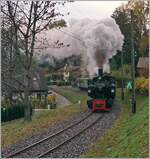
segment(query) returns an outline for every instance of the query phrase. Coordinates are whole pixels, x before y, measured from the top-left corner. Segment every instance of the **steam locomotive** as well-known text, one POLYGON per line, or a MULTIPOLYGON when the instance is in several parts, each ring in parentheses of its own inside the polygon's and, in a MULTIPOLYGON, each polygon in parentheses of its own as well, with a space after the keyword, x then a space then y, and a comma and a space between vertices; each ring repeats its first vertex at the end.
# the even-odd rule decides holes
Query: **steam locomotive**
POLYGON ((110 75, 105 73, 104 75, 103 73, 103 69, 99 69, 98 72, 98 76, 95 77, 89 81, 88 86, 88 96, 92 98, 91 99, 87 101, 87 104, 90 110, 91 108, 93 112, 97 110, 101 110, 108 111, 111 109, 116 93, 116 83, 114 78, 110 75))

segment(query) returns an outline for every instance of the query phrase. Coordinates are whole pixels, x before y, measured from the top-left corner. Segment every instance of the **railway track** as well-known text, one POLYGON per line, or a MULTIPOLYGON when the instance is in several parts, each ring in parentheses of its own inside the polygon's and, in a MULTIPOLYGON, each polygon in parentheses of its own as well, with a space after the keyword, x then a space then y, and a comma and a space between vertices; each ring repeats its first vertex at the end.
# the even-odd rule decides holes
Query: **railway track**
POLYGON ((103 114, 96 114, 88 113, 88 115, 87 115, 79 121, 74 123, 59 131, 42 139, 37 142, 36 142, 13 153, 8 155, 6 158, 13 158, 28 157, 33 157, 40 158, 44 157, 55 150, 56 150, 66 143, 70 141, 85 131, 97 122, 103 117, 103 114), (67 133, 69 137, 65 137, 65 136, 67 133), (93 121, 89 123, 88 121, 93 121), (64 139, 64 140, 61 139, 65 138, 64 139), (73 131, 73 136, 72 134, 73 131), (49 144, 50 143, 52 144, 49 144))

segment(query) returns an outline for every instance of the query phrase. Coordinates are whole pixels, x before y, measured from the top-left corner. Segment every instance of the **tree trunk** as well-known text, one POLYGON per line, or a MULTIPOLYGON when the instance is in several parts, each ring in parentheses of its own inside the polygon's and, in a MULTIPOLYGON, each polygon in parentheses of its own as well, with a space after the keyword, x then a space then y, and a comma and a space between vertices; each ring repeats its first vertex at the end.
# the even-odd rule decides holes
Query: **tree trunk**
POLYGON ((25 121, 31 121, 32 120, 31 115, 32 115, 31 111, 32 109, 29 97, 30 82, 29 73, 25 76, 25 80, 27 84, 26 83, 26 87, 24 93, 24 102, 25 106, 24 104, 25 116, 24 117, 25 121))
POLYGON ((9 90, 8 98, 11 106, 13 105, 12 92, 13 91, 9 90))

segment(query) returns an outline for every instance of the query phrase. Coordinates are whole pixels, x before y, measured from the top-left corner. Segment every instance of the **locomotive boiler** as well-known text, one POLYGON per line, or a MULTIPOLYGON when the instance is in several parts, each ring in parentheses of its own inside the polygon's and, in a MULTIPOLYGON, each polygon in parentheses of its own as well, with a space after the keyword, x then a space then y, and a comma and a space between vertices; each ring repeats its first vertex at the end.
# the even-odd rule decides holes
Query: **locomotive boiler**
POLYGON ((103 69, 99 69, 98 71, 98 75, 92 79, 91 79, 89 84, 88 85, 88 96, 92 98, 91 99, 87 101, 87 104, 90 109, 92 109, 92 111, 100 110, 109 111, 111 109, 113 102, 114 99, 116 94, 116 84, 115 80, 110 74, 106 73, 103 74, 103 69))

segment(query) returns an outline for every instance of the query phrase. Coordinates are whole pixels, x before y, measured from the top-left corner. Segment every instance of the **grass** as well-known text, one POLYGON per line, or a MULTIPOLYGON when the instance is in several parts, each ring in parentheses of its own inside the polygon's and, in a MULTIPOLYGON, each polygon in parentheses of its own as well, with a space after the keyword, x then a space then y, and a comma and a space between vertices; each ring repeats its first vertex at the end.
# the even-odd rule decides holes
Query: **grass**
MULTIPOLYGON (((148 100, 148 96, 137 95, 136 100, 137 98, 137 111, 135 115, 131 114, 131 106, 129 100, 129 95, 130 94, 126 93, 125 100, 122 104, 122 110, 119 117, 113 127, 104 134, 104 136, 97 140, 96 143, 92 143, 90 146, 90 151, 83 155, 83 157, 94 158, 100 157, 123 158, 127 157, 138 158, 148 157, 149 151, 148 143, 149 135, 149 125, 148 127, 149 121, 149 116, 148 105, 149 107, 148 100)), ((118 92, 118 99, 120 99, 120 92, 118 92)))
POLYGON ((76 103, 78 103, 79 99, 81 101, 81 105, 85 105, 88 98, 87 93, 85 91, 81 91, 77 89, 73 88, 68 88, 66 87, 65 86, 63 90, 62 88, 64 87, 55 87, 57 88, 53 88, 54 91, 62 95, 68 99, 70 101, 75 104, 76 103), (66 90, 64 92, 64 89, 66 90))
POLYGON ((33 116, 32 121, 33 122, 25 122, 23 119, 17 120, 13 122, 7 123, 2 125, 1 130, 2 133, 1 138, 1 142, 2 148, 11 144, 15 143, 20 140, 26 138, 26 137, 31 135, 36 134, 42 130, 42 131, 47 128, 51 126, 56 123, 56 122, 65 120, 70 117, 74 114, 82 111, 86 108, 85 105, 85 101, 86 103, 87 96, 84 92, 72 90, 66 90, 61 88, 56 90, 58 92, 66 97, 73 103, 72 105, 61 108, 59 108, 55 110, 46 110, 42 112, 39 114, 33 116), (81 105, 80 107, 77 103, 76 105, 76 103, 79 99, 82 100, 81 105))

